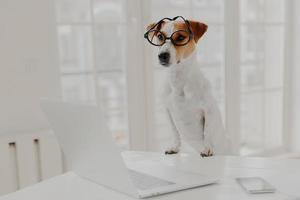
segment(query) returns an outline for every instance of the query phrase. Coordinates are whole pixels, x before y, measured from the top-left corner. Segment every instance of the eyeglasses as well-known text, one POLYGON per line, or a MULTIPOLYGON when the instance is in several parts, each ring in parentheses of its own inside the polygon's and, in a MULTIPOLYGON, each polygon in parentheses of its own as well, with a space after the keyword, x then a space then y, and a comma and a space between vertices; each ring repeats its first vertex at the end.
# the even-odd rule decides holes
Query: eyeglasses
POLYGON ((185 19, 181 16, 177 16, 172 19, 170 18, 164 18, 162 19, 154 25, 144 34, 144 38, 148 40, 150 44, 154 45, 155 46, 161 46, 167 41, 165 40, 169 40, 176 46, 183 46, 187 44, 193 37, 192 31, 191 31, 190 27, 190 23, 185 19), (178 30, 172 33, 170 37, 168 37, 162 32, 158 30, 162 23, 163 22, 166 20, 173 21, 178 20, 176 19, 181 18, 185 22, 187 29, 188 30, 178 30))

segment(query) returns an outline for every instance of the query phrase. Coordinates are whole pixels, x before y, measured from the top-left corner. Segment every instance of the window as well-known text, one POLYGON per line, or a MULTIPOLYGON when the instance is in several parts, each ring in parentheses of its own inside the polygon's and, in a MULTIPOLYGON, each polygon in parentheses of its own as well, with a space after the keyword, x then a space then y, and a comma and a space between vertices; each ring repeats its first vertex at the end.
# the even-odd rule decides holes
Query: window
POLYGON ((182 15, 188 18, 198 19, 208 24, 208 31, 200 41, 197 56, 202 71, 212 84, 213 93, 218 102, 226 129, 242 155, 248 155, 253 153, 283 146, 284 80, 284 73, 288 66, 284 66, 286 22, 285 18, 288 1, 282 0, 234 0, 230 1, 216 0, 149 0, 145 1, 133 0, 62 0, 56 2, 57 25, 63 98, 67 100, 96 103, 103 106, 106 112, 109 126, 118 143, 125 148, 156 150, 163 150, 170 136, 170 126, 166 118, 159 96, 160 83, 164 78, 164 72, 157 62, 157 50, 143 41, 142 35, 146 25, 163 17, 182 15), (131 143, 134 138, 137 138, 135 142, 131 143))
POLYGON ((241 139, 242 153, 247 154, 262 151, 266 149, 281 147, 283 141, 282 137, 283 131, 283 86, 284 68, 283 63, 284 59, 285 17, 285 1, 279 0, 242 0, 240 4, 240 20, 241 54, 241 63, 240 67, 241 87, 240 93, 241 97, 241 106, 240 110, 241 122, 241 139))
POLYGON ((57 0, 56 4, 57 28, 60 59, 61 79, 63 98, 68 101, 85 102, 98 104, 102 106, 106 112, 109 127, 114 137, 119 145, 124 148, 128 148, 128 135, 127 102, 126 63, 126 58, 125 54, 126 48, 125 42, 126 38, 126 21, 124 17, 125 13, 125 1, 81 0, 57 0))

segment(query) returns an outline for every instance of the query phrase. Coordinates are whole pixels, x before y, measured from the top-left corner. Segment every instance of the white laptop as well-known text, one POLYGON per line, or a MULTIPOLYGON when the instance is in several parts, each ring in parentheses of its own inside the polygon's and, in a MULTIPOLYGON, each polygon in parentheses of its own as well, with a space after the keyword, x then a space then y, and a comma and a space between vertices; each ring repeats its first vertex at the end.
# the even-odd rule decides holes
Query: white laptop
POLYGON ((211 184, 216 183, 217 179, 196 173, 187 172, 176 170, 175 167, 166 166, 150 161, 141 165, 133 166, 127 166, 123 160, 119 148, 115 145, 110 132, 109 133, 103 112, 99 107, 90 105, 82 105, 66 103, 57 101, 44 100, 40 103, 46 115, 62 149, 66 158, 66 164, 73 171, 80 176, 96 183, 117 191, 139 198, 149 197, 211 184))

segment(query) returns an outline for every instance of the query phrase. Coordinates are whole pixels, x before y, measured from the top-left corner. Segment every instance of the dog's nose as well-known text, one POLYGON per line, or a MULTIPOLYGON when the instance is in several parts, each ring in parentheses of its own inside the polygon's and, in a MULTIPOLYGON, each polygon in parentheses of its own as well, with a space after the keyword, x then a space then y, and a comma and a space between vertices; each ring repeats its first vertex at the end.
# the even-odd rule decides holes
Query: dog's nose
POLYGON ((162 52, 164 53, 161 53, 158 55, 159 59, 162 64, 167 64, 169 62, 170 58, 170 53, 166 52, 162 52))

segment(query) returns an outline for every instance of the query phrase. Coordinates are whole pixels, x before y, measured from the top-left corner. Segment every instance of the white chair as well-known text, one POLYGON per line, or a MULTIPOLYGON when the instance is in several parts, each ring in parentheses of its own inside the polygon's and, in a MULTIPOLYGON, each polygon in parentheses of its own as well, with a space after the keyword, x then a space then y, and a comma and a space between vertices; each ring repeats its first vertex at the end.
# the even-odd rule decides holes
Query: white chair
POLYGON ((51 131, 41 131, 34 133, 25 133, 0 135, 0 195, 15 191, 22 188, 62 173, 63 169, 62 156, 61 151, 55 137, 51 131))

